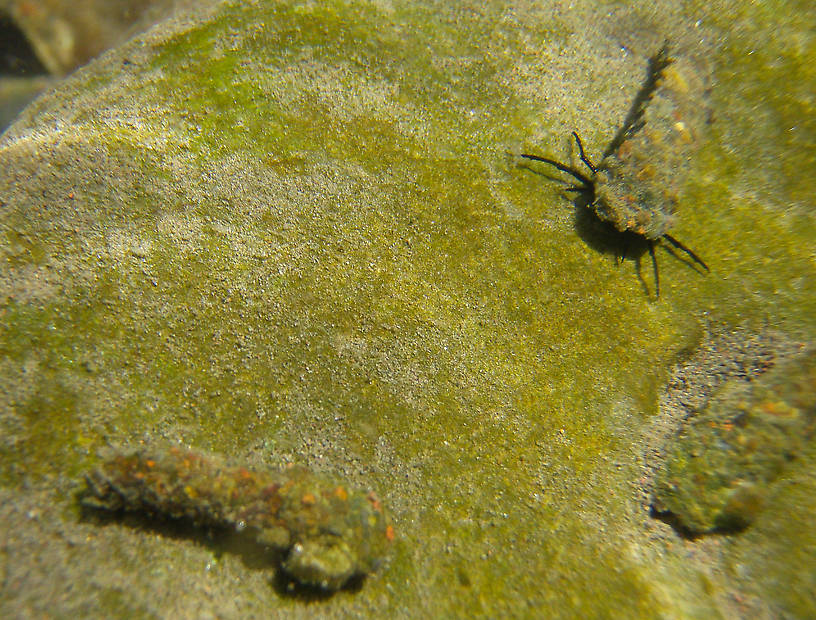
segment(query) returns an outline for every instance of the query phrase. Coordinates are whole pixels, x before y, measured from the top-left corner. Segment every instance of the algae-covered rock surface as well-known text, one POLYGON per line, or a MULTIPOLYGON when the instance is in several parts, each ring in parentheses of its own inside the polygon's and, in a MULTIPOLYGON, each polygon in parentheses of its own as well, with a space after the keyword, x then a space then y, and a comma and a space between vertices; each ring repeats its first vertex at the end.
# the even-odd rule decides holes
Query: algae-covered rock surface
POLYGON ((816 531, 812 440, 769 485, 764 508, 744 531, 688 539, 651 513, 653 475, 682 421, 665 397, 706 401, 735 373, 749 341, 774 359, 811 344, 816 333, 816 223, 811 178, 816 162, 814 15, 806 2, 621 3, 574 2, 204 2, 101 57, 34 102, 0 140, 0 525, 2 530, 0 613, 8 617, 503 616, 594 617, 813 617, 816 544, 799 533, 816 531), (392 517, 394 539, 383 563, 364 579, 332 594, 299 588, 266 553, 225 532, 139 513, 104 518, 81 510, 77 495, 107 446, 146 450, 172 443, 261 469, 299 465, 355 488, 373 489, 392 517), (705 113, 671 231, 711 267, 707 274, 673 246, 657 247, 661 295, 657 299, 645 242, 613 231, 579 203, 558 171, 521 165, 511 153, 532 152, 574 163, 567 136, 578 129, 590 159, 597 161, 615 134, 643 80, 648 58, 667 41, 704 91, 705 113))

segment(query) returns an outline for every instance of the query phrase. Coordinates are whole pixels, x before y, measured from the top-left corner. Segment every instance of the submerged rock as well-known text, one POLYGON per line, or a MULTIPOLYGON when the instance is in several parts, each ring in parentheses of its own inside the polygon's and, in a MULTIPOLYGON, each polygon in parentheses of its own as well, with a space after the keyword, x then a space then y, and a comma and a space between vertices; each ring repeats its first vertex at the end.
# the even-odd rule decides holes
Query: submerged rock
POLYGON ((816 419, 816 351, 812 349, 789 361, 778 365, 751 382, 733 379, 725 383, 698 414, 688 419, 669 447, 665 463, 656 480, 654 507, 659 511, 672 513, 684 530, 694 533, 744 528, 752 522, 762 507, 769 485, 781 475, 788 462, 801 453, 805 443, 812 437, 816 419))
MULTIPOLYGON (((630 3, 562 2, 201 2, 200 9, 160 24, 87 65, 27 107, 0 140, 0 499, 0 529, 4 530, 0 616, 127 617, 408 616, 717 617, 717 591, 704 584, 667 527, 651 518, 639 461, 664 379, 680 357, 698 346, 701 317, 725 326, 765 323, 804 342, 816 335, 812 201, 809 136, 812 54, 794 44, 811 24, 787 27, 747 2, 738 27, 721 2, 692 8, 677 2, 630 3), (342 591, 314 606, 269 586, 269 569, 204 544, 125 527, 101 527, 76 518, 73 482, 95 464, 100 446, 188 444, 244 462, 294 462, 381 493, 400 531, 388 566, 357 591, 342 591), (678 57, 710 58, 714 123, 701 139, 679 199, 675 233, 704 257, 713 274, 704 278, 680 260, 661 261, 661 301, 649 301, 635 273, 647 248, 633 245, 620 269, 610 269, 622 249, 592 213, 589 226, 556 186, 515 168, 504 151, 540 148, 576 128, 593 154, 608 144, 643 80, 643 65, 668 36, 678 57)), ((286 567, 302 574, 344 574, 343 553, 324 554, 307 539, 289 549, 286 567)), ((283 546, 280 530, 268 530, 268 545, 283 546)))

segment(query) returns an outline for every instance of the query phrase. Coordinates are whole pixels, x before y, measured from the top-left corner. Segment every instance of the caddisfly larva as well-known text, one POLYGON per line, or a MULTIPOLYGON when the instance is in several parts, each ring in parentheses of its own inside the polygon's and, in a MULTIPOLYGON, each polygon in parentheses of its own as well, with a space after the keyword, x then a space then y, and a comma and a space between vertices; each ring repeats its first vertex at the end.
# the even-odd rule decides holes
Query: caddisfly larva
POLYGON ((194 525, 229 527, 248 534, 259 544, 284 553, 283 568, 300 583, 328 590, 337 590, 353 578, 372 572, 381 561, 394 536, 394 530, 378 498, 373 493, 351 489, 318 476, 304 468, 292 467, 276 471, 260 471, 240 466, 226 465, 218 459, 176 447, 166 450, 115 452, 86 476, 87 487, 81 498, 82 505, 94 509, 132 511, 178 519, 186 519, 194 525))
POLYGON ((696 121, 701 115, 693 74, 673 69, 674 59, 669 56, 668 49, 665 44, 649 61, 646 80, 637 95, 623 124, 603 154, 599 163, 595 166, 586 155, 580 138, 576 132, 572 133, 578 145, 580 159, 590 172, 584 173, 569 165, 550 158, 522 153, 520 157, 548 164, 572 176, 579 184, 566 189, 589 195, 588 205, 600 220, 612 223, 619 232, 630 231, 647 240, 654 271, 656 296, 659 297, 659 277, 654 248, 657 241, 664 240, 685 253, 696 263, 709 272, 708 267, 700 257, 668 232, 672 225, 680 191, 701 131, 701 123, 696 121))

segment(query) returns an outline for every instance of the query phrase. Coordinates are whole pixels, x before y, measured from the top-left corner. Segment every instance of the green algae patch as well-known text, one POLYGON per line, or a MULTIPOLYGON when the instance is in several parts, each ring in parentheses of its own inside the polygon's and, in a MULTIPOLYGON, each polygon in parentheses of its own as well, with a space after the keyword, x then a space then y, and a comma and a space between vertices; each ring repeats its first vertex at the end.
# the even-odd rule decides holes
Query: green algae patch
POLYGON ((796 458, 812 439, 816 421, 816 353, 811 350, 788 362, 782 363, 752 381, 730 380, 709 401, 704 408, 685 421, 683 427, 671 441, 664 465, 656 478, 654 504, 657 510, 670 512, 676 517, 681 528, 692 533, 740 529, 750 525, 764 505, 771 484, 784 473, 790 461, 796 458))
POLYGON ((56 463, 66 473, 74 471, 84 450, 94 443, 94 436, 83 422, 89 398, 88 392, 83 388, 93 373, 93 368, 72 337, 65 338, 75 321, 82 323, 90 319, 89 308, 81 302, 67 307, 48 305, 37 308, 24 304, 7 304, 3 314, 4 323, 0 328, 0 354, 2 358, 6 404, 15 414, 7 423, 0 452, 3 456, 0 476, 5 484, 13 485, 53 473, 56 463))

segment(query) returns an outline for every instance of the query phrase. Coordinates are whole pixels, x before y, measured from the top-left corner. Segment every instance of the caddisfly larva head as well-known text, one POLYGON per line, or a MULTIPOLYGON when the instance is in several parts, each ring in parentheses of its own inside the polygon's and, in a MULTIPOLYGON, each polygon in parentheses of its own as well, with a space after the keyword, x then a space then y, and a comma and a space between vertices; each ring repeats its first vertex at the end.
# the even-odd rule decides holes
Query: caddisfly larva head
POLYGON ((622 174, 620 170, 620 162, 614 158, 607 158, 601 163, 593 180, 595 199, 591 207, 599 218, 613 224, 618 231, 629 231, 651 240, 660 239, 673 225, 673 214, 678 200, 670 191, 658 191, 652 186, 639 183, 630 175, 622 174))

